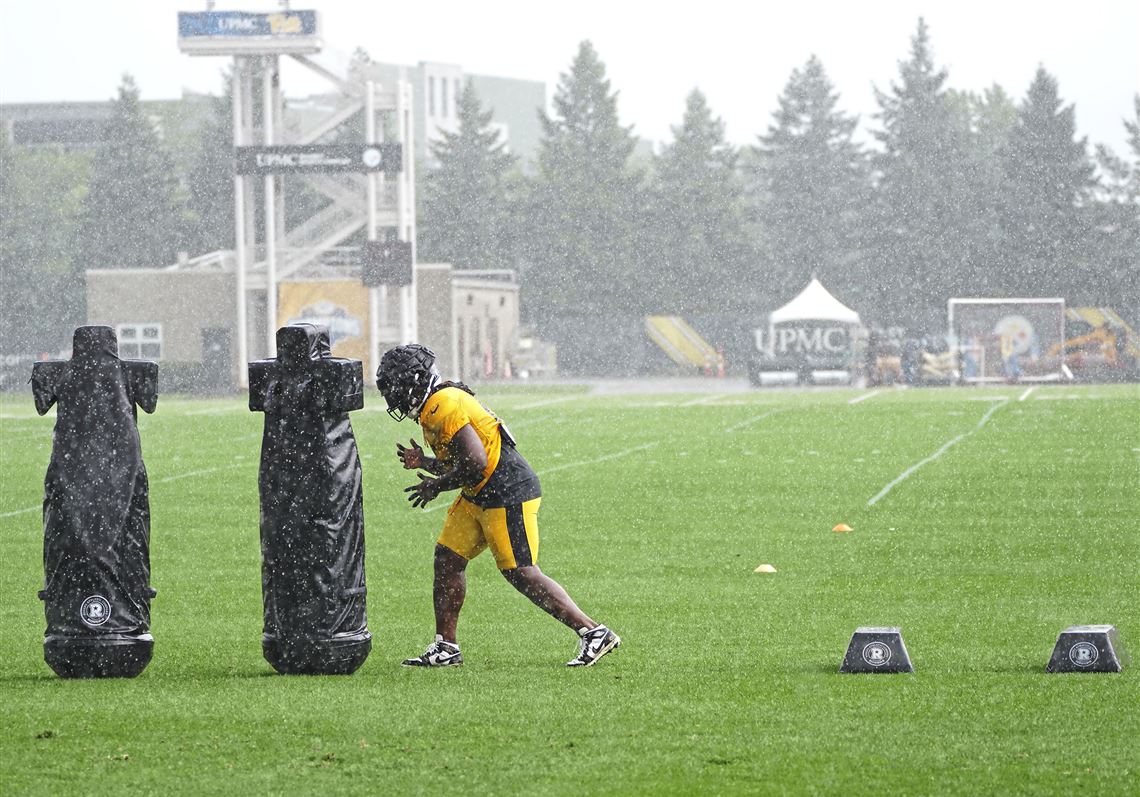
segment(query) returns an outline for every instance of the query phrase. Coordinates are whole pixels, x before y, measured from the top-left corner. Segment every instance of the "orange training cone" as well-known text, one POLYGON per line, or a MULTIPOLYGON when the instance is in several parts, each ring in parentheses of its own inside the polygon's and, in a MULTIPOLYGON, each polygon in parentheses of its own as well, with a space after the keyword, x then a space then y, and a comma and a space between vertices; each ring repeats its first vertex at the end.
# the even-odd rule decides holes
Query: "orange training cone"
POLYGON ((833 527, 832 532, 850 532, 854 529, 846 524, 845 524, 841 523, 833 527))

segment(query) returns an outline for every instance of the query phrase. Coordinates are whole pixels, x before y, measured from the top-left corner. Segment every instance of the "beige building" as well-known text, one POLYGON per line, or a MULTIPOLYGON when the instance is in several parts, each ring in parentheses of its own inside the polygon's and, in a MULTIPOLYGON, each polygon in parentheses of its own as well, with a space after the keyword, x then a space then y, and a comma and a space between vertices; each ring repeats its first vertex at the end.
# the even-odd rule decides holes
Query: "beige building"
MULTIPOLYGON (((107 269, 87 271, 87 323, 112 326, 118 333, 122 357, 158 360, 165 392, 229 391, 237 388, 241 364, 237 362, 235 271, 224 262, 201 268, 107 269)), ((418 340, 438 353, 440 371, 448 378, 477 381, 508 376, 519 324, 519 288, 513 271, 456 271, 448 264, 416 264, 416 308, 418 340)), ((278 285, 278 320, 281 325, 305 321, 329 326, 334 355, 363 360, 370 375, 375 373, 375 364, 369 363, 370 306, 368 289, 354 276, 341 270, 283 281, 278 285)), ((248 290, 248 334, 250 360, 267 355, 264 290, 248 290)), ((391 296, 387 306, 380 304, 378 324, 384 329, 386 319, 396 317, 398 297, 391 296)))

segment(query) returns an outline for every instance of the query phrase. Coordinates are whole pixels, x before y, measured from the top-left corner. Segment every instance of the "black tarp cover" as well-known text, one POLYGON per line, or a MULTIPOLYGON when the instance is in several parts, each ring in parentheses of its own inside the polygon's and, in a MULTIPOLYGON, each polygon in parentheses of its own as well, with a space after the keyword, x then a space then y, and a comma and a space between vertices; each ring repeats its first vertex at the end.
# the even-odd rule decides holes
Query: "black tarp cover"
POLYGON ((75 330, 72 360, 35 363, 31 381, 36 410, 42 416, 54 405, 58 408, 51 457, 45 480, 44 521, 44 588, 41 594, 46 612, 45 659, 63 676, 137 675, 150 657, 150 589, 148 483, 137 425, 136 407, 150 413, 157 407, 157 363, 120 360, 114 331, 110 327, 88 326, 75 330), (100 648, 117 648, 112 655, 100 648))
POLYGON ((263 651, 274 668, 283 673, 351 673, 363 663, 371 647, 365 603, 364 530, 360 462, 348 411, 363 408, 363 375, 361 361, 331 358, 327 329, 302 323, 277 330, 278 358, 249 363, 250 410, 265 412, 259 480, 264 614, 263 651))

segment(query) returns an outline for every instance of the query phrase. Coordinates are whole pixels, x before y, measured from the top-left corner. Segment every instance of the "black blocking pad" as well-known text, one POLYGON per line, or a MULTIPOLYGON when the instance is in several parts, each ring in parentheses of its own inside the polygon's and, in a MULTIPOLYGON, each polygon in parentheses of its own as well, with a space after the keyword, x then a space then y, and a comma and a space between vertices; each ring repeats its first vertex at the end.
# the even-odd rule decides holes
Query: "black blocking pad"
POLYGON ((45 479, 44 523, 44 586, 38 595, 44 603, 47 624, 43 653, 46 663, 61 677, 134 677, 144 670, 151 657, 150 603, 156 592, 150 586, 149 538, 150 526, 149 487, 137 425, 137 407, 152 413, 157 406, 157 363, 119 359, 115 331, 102 325, 76 328, 71 360, 35 363, 30 382, 36 411, 43 416, 52 406, 57 407, 51 458, 45 479))
POLYGON ((278 358, 249 363, 250 410, 265 413, 259 481, 263 595, 263 655, 282 674, 351 674, 363 664, 371 648, 371 635, 367 627, 361 464, 348 412, 364 407, 362 362, 331 357, 328 332, 322 327, 297 323, 277 330, 278 358))

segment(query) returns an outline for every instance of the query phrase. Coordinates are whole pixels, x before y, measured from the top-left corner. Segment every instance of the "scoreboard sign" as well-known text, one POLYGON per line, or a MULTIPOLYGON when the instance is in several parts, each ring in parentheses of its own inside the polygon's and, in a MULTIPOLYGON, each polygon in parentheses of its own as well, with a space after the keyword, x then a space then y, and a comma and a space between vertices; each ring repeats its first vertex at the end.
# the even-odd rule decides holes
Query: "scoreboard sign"
POLYGON ((382 172, 394 175, 402 170, 402 147, 396 142, 385 142, 378 144, 245 146, 235 148, 234 173, 258 175, 342 172, 382 172))
POLYGON ((312 10, 291 10, 269 13, 229 11, 178 12, 178 37, 180 50, 193 55, 231 55, 287 53, 317 53, 321 48, 318 14, 312 10))

